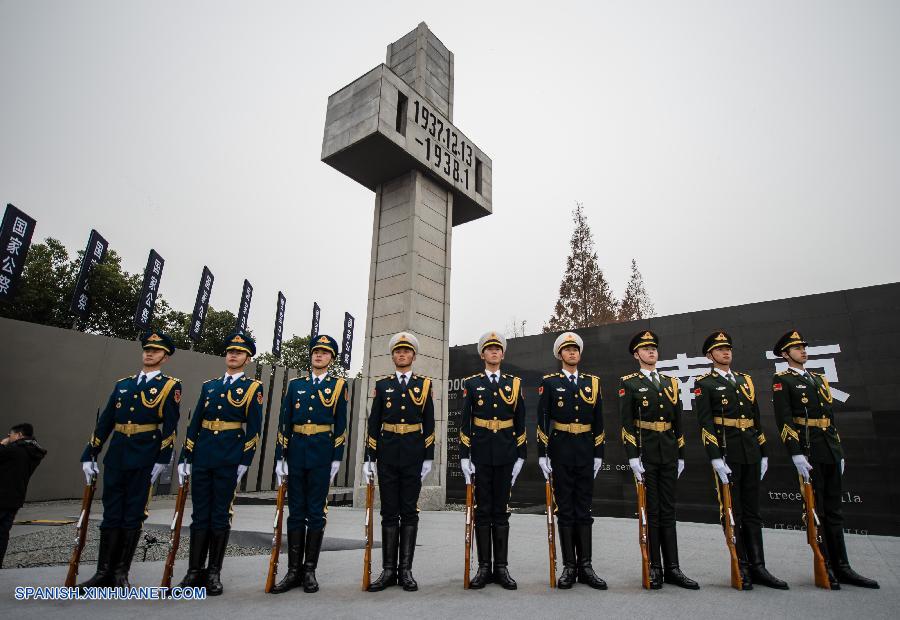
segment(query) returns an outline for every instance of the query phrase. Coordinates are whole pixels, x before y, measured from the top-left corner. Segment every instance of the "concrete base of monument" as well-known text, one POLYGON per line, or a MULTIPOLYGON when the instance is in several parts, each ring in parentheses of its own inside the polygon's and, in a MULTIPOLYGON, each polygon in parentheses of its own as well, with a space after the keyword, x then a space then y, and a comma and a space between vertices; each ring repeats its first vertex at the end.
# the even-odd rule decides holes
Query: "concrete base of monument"
MULTIPOLYGON (((517 513, 511 516, 510 570, 520 587, 512 593, 493 585, 478 591, 463 591, 463 514, 457 511, 422 512, 414 568, 420 592, 408 593, 393 587, 382 593, 360 592, 362 552, 359 548, 339 549, 326 544, 316 573, 322 590, 316 594, 304 594, 301 589, 277 596, 263 593, 268 555, 226 558, 222 576, 225 595, 203 601, 14 601, 16 586, 57 586, 64 581, 66 566, 0 570, 0 614, 26 613, 43 619, 114 618, 137 613, 144 619, 186 614, 193 618, 211 618, 302 614, 311 617, 417 618, 504 617, 512 613, 526 613, 533 617, 658 617, 675 618, 740 617, 895 618, 900 597, 900 538, 846 535, 851 564, 861 573, 880 581, 881 590, 865 590, 846 585, 839 593, 814 588, 810 550, 801 531, 764 530, 769 570, 790 583, 789 592, 756 587, 750 592, 737 592, 729 587, 728 559, 720 527, 707 524, 678 523, 681 563, 684 572, 702 585, 696 593, 667 585, 658 593, 641 590, 636 524, 632 519, 596 518, 593 529, 593 568, 609 583, 609 591, 599 592, 579 584, 567 592, 549 588, 545 516, 517 513)), ((349 508, 331 508, 325 538, 362 541, 363 511, 349 508)), ((250 505, 237 507, 232 527, 238 531, 271 533, 273 507, 250 505)), ((69 517, 78 511, 78 502, 27 505, 17 516, 19 520, 69 517)), ((135 562, 130 575, 132 585, 158 586, 164 562, 135 562)), ((150 522, 164 524, 171 518, 171 503, 154 504, 150 522)), ((375 548, 371 566, 375 577, 381 569, 381 551, 375 548)), ((187 564, 180 559, 175 565, 176 580, 183 576, 187 564)), ((13 526, 13 537, 41 526, 13 526)), ((81 577, 92 575, 94 564, 84 563, 81 577)), ((280 557, 279 576, 286 572, 287 556, 280 557)), ((375 537, 381 539, 376 517, 375 537)))
MULTIPOLYGON (((432 511, 437 510, 442 510, 446 504, 446 488, 442 486, 436 486, 424 485, 421 490, 418 505, 419 509, 432 511)), ((354 492, 353 503, 353 508, 364 509, 366 496, 366 487, 357 487, 354 492)), ((375 503, 376 509, 380 507, 380 503, 376 484, 375 503)))

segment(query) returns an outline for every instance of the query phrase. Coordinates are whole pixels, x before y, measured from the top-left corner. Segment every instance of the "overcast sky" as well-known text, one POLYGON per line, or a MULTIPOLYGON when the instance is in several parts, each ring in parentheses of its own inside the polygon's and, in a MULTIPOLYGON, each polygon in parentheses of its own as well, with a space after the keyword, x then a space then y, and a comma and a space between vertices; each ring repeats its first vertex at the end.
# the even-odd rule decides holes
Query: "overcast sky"
MULTIPOLYGON (((344 310, 365 319, 374 194, 319 161, 327 96, 385 60, 385 46, 424 21, 455 54, 454 122, 493 158, 493 215, 458 227, 453 232, 451 345, 474 342, 483 331, 526 319, 528 333, 536 333, 552 312, 567 253, 574 202, 584 202, 601 264, 618 295, 627 282, 631 257, 637 259, 653 302, 661 315, 896 281, 900 272, 898 230, 900 190, 900 2, 649 2, 358 2, 101 2, 0 0, 0 201, 14 203, 38 220, 35 240, 56 236, 74 253, 84 246, 91 226, 103 233, 131 273, 142 270, 151 246, 167 260, 160 292, 177 308, 190 312, 204 263, 216 274, 212 305, 236 311, 244 277, 255 286, 250 322, 265 351, 270 346, 277 290, 288 296, 285 335, 308 333, 313 300, 323 309, 322 331, 339 336, 344 310)), ((356 334, 354 368, 361 363, 363 334, 356 334)))

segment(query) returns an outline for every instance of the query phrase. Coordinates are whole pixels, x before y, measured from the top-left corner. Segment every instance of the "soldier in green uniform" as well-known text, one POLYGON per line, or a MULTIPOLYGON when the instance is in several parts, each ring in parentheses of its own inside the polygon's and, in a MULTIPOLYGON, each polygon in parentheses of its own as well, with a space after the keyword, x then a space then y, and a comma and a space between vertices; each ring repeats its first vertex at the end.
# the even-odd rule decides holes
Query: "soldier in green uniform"
POLYGON ((813 485, 816 506, 825 544, 821 545, 832 589, 839 589, 841 583, 867 588, 880 588, 878 583, 857 573, 850 567, 844 540, 841 500, 844 459, 840 437, 834 423, 833 398, 828 382, 823 374, 809 372, 804 367, 807 361, 806 342, 798 331, 792 330, 780 337, 772 351, 787 362, 788 369, 773 376, 773 397, 776 421, 783 441, 790 454, 799 474, 813 485))
POLYGON ((508 572, 509 518, 508 502, 512 487, 526 459, 525 407, 520 378, 500 372, 500 365, 506 349, 506 339, 495 331, 483 334, 479 340, 478 349, 485 364, 485 371, 464 379, 464 399, 460 431, 460 465, 467 484, 475 477, 475 535, 478 553, 478 570, 468 586, 472 589, 479 589, 492 582, 510 590, 517 589, 517 584, 508 572), (492 541, 494 565, 491 571, 492 541))
POLYGON ((761 424, 759 407, 751 375, 731 370, 733 342, 728 332, 718 331, 708 335, 703 344, 703 352, 713 363, 713 371, 696 378, 694 391, 696 412, 701 434, 701 439, 721 484, 731 484, 735 539, 743 590, 751 590, 754 583, 777 589, 789 589, 787 584, 769 573, 765 566, 759 505, 760 480, 764 477, 768 467, 768 448, 761 424))
POLYGON ((684 438, 682 428, 682 406, 678 379, 656 372, 659 339, 654 332, 647 330, 636 334, 630 341, 629 350, 640 365, 640 371, 622 377, 618 392, 622 425, 622 438, 631 467, 636 478, 644 481, 647 499, 651 589, 661 589, 663 582, 688 589, 699 589, 697 582, 684 575, 679 566, 676 530, 676 489, 677 481, 684 469, 684 438))
POLYGON ((539 388, 538 425, 537 429, 539 465, 546 479, 552 482, 564 569, 556 585, 561 589, 570 589, 576 581, 601 590, 607 589, 607 583, 597 575, 592 567, 592 516, 593 482, 602 465, 605 441, 599 378, 580 372, 577 367, 584 347, 582 337, 572 332, 565 332, 556 339, 553 349, 554 356, 562 363, 561 371, 545 375, 539 388))

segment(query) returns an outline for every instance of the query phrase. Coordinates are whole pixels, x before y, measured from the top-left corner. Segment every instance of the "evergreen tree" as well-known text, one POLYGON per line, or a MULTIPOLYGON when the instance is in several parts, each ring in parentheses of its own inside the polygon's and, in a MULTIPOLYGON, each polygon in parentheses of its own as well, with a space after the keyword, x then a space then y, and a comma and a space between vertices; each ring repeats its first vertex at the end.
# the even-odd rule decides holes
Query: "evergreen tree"
POLYGON ((559 297, 552 316, 543 328, 543 332, 555 332, 616 322, 618 314, 618 305, 613 292, 599 265, 592 234, 583 210, 583 203, 577 203, 572 215, 575 226, 570 242, 571 251, 566 264, 566 269, 559 288, 559 297))
POLYGON ((642 319, 651 317, 655 315, 655 309, 645 289, 641 273, 639 271, 635 259, 632 259, 632 271, 630 279, 619 309, 619 321, 628 321, 642 319))

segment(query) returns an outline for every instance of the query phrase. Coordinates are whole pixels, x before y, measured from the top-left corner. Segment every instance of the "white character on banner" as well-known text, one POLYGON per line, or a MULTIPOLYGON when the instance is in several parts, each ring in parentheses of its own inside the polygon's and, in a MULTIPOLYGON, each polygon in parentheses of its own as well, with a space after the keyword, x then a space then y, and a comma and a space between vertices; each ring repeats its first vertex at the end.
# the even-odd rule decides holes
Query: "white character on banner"
POLYGON ((20 238, 11 236, 7 246, 7 252, 11 255, 18 255, 19 251, 23 244, 20 238))
POLYGON ((77 305, 78 309, 82 311, 82 312, 86 311, 88 301, 88 297, 86 293, 82 293, 78 299, 77 305))
POLYGON ((0 293, 8 293, 11 282, 10 278, 4 275, 0 274, 0 293))
MULTIPOLYGON (((808 369, 821 369, 830 386, 833 397, 843 403, 849 399, 850 394, 834 387, 833 384, 839 381, 835 361, 832 356, 842 352, 839 344, 821 346, 807 347, 808 360, 804 367, 808 369)), ((788 365, 781 356, 776 356, 770 351, 766 351, 767 359, 776 361, 776 372, 787 370, 788 365)))
POLYGON ((157 278, 153 276, 152 275, 150 279, 148 285, 150 290, 154 290, 157 288, 158 282, 157 278))
POLYGON ((198 320, 195 322, 194 331, 198 333, 199 333, 201 329, 201 325, 202 325, 200 320, 198 320))
POLYGON ((16 217, 14 221, 12 233, 20 236, 24 237, 27 231, 27 227, 28 225, 26 221, 19 217, 16 217))
POLYGON ((659 372, 678 378, 680 382, 681 399, 684 411, 691 411, 694 394, 693 390, 696 377, 705 374, 710 371, 712 363, 707 357, 687 357, 686 353, 678 353, 675 359, 657 361, 657 368, 659 372))
POLYGON ((152 271, 154 274, 159 275, 161 271, 162 267, 161 263, 159 259, 155 259, 154 261, 154 265, 152 271))
POLYGON ((97 240, 94 250, 94 255, 98 260, 102 257, 103 251, 103 246, 102 242, 98 241, 97 240))
POLYGON ((2 270, 10 274, 14 274, 14 270, 16 266, 14 259, 10 256, 4 256, 2 263, 2 270))
POLYGON ((141 321, 144 325, 148 323, 149 315, 149 308, 144 307, 142 311, 141 316, 141 321))

